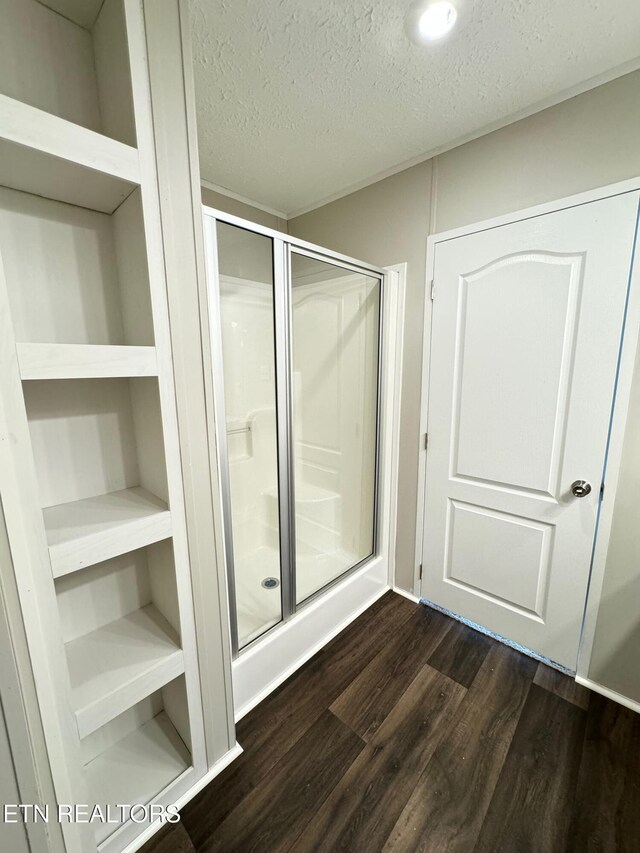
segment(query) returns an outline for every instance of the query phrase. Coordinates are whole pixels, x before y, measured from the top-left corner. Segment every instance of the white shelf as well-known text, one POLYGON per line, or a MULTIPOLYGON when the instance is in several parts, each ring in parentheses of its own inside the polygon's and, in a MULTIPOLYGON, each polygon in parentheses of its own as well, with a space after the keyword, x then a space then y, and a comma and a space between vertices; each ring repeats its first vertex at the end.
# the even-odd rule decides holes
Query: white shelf
MULTIPOLYGON (((146 804, 157 798, 160 793, 191 766, 191 759, 188 750, 165 713, 162 712, 97 757, 85 767, 88 780, 91 801, 104 807, 111 805, 115 811, 115 804, 146 804)), ((94 823, 97 844, 101 843, 118 828, 113 824, 94 823)))
POLYGON ((137 149, 6 96, 0 94, 0 185, 111 214, 140 182, 139 162, 137 149))
POLYGON ((155 347, 145 346, 126 346, 38 343, 16 343, 21 379, 26 380, 130 377, 154 376, 158 373, 155 347))
POLYGON ((71 701, 75 712, 80 738, 85 737, 184 672, 184 661, 178 638, 168 622, 153 605, 148 605, 65 645, 71 688, 71 701))
POLYGON ((156 542, 171 536, 171 516, 166 504, 143 488, 136 487, 46 508, 43 513, 53 576, 58 577, 156 542))

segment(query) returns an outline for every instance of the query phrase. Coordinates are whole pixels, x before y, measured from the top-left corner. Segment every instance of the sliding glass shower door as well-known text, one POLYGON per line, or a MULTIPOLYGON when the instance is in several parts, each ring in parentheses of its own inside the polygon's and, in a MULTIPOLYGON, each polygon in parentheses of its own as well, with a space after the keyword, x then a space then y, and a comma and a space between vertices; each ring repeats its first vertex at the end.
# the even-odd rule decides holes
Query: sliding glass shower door
POLYGON ((234 651, 240 651, 270 629, 295 615, 296 609, 377 553, 377 502, 381 317, 383 277, 380 271, 347 262, 323 250, 316 251, 294 239, 222 214, 205 216, 208 257, 217 429, 234 651))

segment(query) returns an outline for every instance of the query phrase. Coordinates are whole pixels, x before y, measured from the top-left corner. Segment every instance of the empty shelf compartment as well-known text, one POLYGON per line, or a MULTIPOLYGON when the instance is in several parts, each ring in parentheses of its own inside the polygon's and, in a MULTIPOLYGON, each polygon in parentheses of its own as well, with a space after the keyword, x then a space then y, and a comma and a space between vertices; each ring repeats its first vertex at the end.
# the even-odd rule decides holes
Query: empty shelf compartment
POLYGON ((94 210, 111 213, 125 200, 140 182, 138 156, 137 149, 0 94, 0 183, 4 186, 94 210))
MULTIPOLYGON (((165 712, 161 712, 100 754, 86 765, 85 770, 92 801, 105 808, 109 805, 115 811, 116 804, 145 804, 157 799, 159 794, 191 767, 191 758, 188 750, 165 712)), ((94 823, 96 842, 100 844, 119 827, 112 824, 94 823)))
POLYGON ((184 671, 184 661, 179 639, 169 623, 154 606, 150 604, 65 645, 71 688, 71 700, 75 711, 80 738, 85 737, 175 678, 184 671))

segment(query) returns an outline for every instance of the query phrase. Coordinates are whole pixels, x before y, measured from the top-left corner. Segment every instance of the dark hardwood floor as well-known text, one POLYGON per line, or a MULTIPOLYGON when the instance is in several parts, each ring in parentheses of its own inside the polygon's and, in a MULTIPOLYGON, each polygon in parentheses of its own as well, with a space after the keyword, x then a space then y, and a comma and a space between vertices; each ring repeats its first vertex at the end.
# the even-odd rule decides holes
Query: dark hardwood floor
POLYGON ((475 853, 638 853, 640 849, 640 716, 580 687, 569 678, 442 615, 389 592, 237 725, 237 737, 245 752, 182 810, 182 822, 164 827, 143 849, 143 853, 256 853, 338 851, 361 853, 420 851, 475 853))

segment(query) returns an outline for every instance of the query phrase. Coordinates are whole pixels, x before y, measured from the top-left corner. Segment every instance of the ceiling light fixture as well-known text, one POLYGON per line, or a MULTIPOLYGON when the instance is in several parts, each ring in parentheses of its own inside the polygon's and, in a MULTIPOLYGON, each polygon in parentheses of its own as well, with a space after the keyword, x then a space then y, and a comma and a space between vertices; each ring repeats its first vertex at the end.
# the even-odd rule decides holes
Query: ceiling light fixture
POLYGON ((418 0, 411 5, 407 14, 406 23, 407 34, 415 44, 422 45, 428 42, 438 40, 447 34, 455 25, 457 17, 457 11, 453 4, 447 0, 437 0, 437 2, 425 2, 425 0, 418 0))

